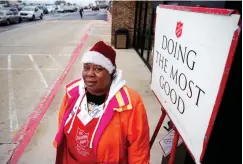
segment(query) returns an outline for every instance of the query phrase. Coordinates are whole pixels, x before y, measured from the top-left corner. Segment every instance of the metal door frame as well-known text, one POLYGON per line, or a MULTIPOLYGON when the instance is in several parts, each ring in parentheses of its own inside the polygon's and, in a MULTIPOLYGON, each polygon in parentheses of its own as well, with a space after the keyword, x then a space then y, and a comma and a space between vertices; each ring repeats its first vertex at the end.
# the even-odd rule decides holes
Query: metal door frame
POLYGON ((133 46, 136 51, 149 70, 152 71, 152 64, 149 63, 149 61, 152 55, 151 53, 152 51, 152 44, 154 40, 154 25, 155 13, 156 9, 152 7, 152 14, 148 14, 148 3, 150 2, 144 1, 137 1, 136 4, 135 18, 134 27, 134 31, 133 46), (147 40, 148 42, 147 50, 147 54, 146 58, 144 57, 145 43, 147 40), (143 21, 143 28, 141 29, 142 18, 144 18, 143 21), (151 17, 149 24, 147 21, 149 16, 150 17, 151 17), (145 9, 143 12, 143 5, 145 9), (139 49, 141 49, 141 53, 140 51, 139 49))

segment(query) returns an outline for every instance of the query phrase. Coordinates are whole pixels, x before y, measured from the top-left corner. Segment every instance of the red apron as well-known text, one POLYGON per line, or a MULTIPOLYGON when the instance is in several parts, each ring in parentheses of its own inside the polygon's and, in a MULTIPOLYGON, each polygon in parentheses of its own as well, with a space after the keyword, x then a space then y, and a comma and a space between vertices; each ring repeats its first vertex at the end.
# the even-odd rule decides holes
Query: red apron
POLYGON ((73 115, 69 122, 65 125, 64 130, 65 135, 67 140, 66 151, 66 153, 64 153, 66 157, 62 157, 65 164, 93 164, 97 161, 95 161, 96 157, 94 156, 93 149, 89 147, 92 135, 94 131, 96 125, 98 121, 98 118, 93 118, 85 127, 84 125, 80 120, 78 116, 79 112, 80 114, 80 109, 79 109, 76 115, 76 117, 74 113, 73 115), (71 124, 73 117, 75 117, 74 119, 73 126, 69 134, 67 133, 71 124))

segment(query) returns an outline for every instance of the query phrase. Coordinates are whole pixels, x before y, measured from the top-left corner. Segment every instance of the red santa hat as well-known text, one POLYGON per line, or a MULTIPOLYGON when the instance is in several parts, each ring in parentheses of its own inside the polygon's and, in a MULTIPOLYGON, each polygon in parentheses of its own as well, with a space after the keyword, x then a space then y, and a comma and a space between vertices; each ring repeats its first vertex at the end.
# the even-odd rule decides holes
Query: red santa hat
POLYGON ((116 54, 115 50, 110 46, 106 44, 102 41, 100 41, 96 43, 88 52, 84 53, 83 57, 81 62, 84 63, 90 63, 99 65, 106 69, 110 74, 114 71, 116 64, 115 62, 116 54))

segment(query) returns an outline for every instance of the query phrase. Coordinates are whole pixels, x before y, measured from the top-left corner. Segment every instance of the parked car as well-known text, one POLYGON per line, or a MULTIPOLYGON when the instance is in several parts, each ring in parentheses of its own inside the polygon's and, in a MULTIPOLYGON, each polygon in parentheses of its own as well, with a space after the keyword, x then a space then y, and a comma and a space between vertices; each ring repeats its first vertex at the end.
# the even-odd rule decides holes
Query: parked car
POLYGON ((19 12, 21 9, 22 11, 22 8, 27 4, 22 2, 22 1, 18 1, 11 6, 13 6, 17 8, 19 12))
POLYGON ((24 9, 22 8, 26 6, 23 4, 19 4, 21 5, 18 5, 17 9, 18 7, 18 11, 22 11, 20 10, 24 9))
POLYGON ((69 12, 76 12, 77 10, 78 9, 74 6, 70 5, 71 6, 66 6, 66 11, 69 12))
POLYGON ((49 5, 48 4, 47 9, 49 13, 54 13, 55 11, 55 7, 51 5, 49 5))
POLYGON ((21 10, 19 14, 23 20, 24 19, 35 20, 37 18, 38 18, 42 19, 43 17, 43 11, 41 10, 36 6, 27 6, 25 7, 21 10))
POLYGON ((77 6, 73 6, 74 10, 74 12, 78 11, 78 7, 77 6))
POLYGON ((0 8, 6 7, 10 7, 10 5, 9 1, 5 0, 0 0, 0 8))
POLYGON ((69 12, 70 8, 69 6, 65 5, 61 8, 63 8, 64 12, 69 12))
POLYGON ((44 14, 48 14, 49 12, 46 6, 37 6, 38 8, 42 10, 44 14))
POLYGON ((22 21, 21 17, 18 15, 14 15, 11 11, 5 10, 0 10, 0 24, 4 24, 9 25, 13 23, 21 23, 22 21))
POLYGON ((2 9, 5 10, 12 12, 14 15, 18 15, 19 12, 17 8, 15 7, 6 7, 2 9))
POLYGON ((95 6, 96 7, 92 7, 92 11, 99 11, 99 7, 95 6))
POLYGON ((65 11, 63 7, 58 7, 57 12, 60 13, 65 13, 65 11))
POLYGON ((105 5, 102 5, 98 7, 101 9, 107 9, 109 7, 105 5))

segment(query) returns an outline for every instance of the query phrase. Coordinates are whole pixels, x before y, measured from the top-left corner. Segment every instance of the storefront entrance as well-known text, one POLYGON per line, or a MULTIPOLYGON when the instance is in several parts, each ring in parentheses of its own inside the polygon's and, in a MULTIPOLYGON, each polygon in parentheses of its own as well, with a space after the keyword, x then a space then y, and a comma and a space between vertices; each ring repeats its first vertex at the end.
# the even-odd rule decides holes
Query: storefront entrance
POLYGON ((136 7, 135 18, 133 46, 141 58, 147 66, 151 72, 152 66, 152 61, 153 57, 152 54, 152 50, 154 38, 155 13, 156 9, 152 7, 152 2, 138 1, 136 3, 136 7))

